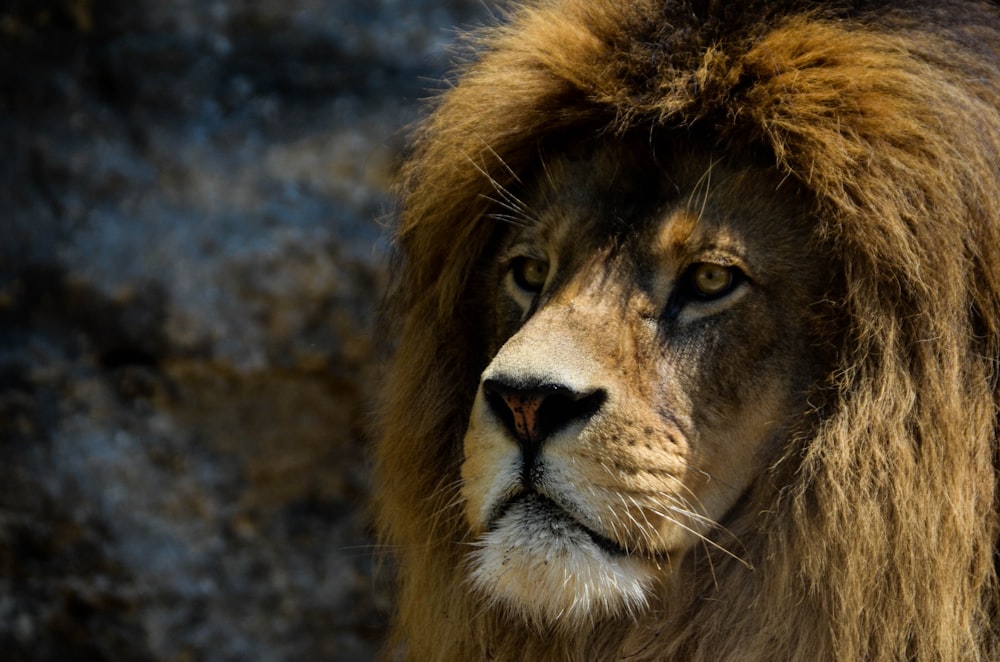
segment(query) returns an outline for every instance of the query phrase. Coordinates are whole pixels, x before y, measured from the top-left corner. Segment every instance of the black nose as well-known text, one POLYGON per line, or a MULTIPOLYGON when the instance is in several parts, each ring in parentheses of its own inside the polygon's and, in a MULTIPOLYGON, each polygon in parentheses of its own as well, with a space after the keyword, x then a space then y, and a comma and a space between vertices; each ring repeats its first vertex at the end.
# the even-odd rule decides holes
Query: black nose
POLYGON ((527 384, 509 379, 491 378, 484 380, 482 386, 485 399, 492 412, 501 420, 517 441, 526 456, 533 455, 544 441, 553 434, 573 423, 587 420, 599 411, 606 399, 606 391, 598 389, 581 392, 560 384, 544 383, 527 384))

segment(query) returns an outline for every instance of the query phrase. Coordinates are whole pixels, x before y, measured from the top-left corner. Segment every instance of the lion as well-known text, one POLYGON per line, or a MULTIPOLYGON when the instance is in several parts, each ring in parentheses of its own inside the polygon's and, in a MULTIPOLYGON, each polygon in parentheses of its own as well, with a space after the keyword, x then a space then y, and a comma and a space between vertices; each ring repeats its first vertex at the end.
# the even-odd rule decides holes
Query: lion
POLYGON ((401 175, 395 263, 385 314, 392 349, 385 366, 375 457, 375 516, 398 583, 388 658, 410 660, 820 660, 1000 660, 998 436, 1000 385, 1000 5, 984 1, 836 2, 533 0, 473 37, 473 56, 418 129, 401 175))

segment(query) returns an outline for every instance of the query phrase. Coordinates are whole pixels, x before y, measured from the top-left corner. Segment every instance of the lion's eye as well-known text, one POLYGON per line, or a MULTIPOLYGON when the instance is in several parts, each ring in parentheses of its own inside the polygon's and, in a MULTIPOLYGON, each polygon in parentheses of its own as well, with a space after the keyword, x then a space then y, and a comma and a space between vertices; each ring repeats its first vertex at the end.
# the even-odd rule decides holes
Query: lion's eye
POLYGON ((738 268, 707 262, 693 265, 688 274, 687 285, 691 294, 696 298, 706 300, 722 297, 732 291, 741 281, 742 273, 738 268))
POLYGON ((511 271, 515 284, 524 291, 537 293, 542 290, 547 280, 549 269, 548 261, 525 257, 518 257, 511 263, 511 271))

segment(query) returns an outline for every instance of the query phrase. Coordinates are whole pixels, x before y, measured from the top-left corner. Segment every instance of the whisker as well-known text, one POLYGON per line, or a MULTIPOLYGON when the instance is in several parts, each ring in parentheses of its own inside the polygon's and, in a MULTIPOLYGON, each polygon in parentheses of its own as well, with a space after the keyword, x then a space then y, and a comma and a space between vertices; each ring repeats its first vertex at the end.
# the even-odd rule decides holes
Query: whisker
MULTIPOLYGON (((526 219, 534 220, 530 213, 530 207, 507 188, 471 157, 465 156, 468 160, 477 171, 484 176, 491 185, 496 193, 501 197, 501 200, 496 200, 486 196, 482 196, 489 200, 500 205, 509 210, 516 213, 523 214, 526 219)), ((515 180, 520 184, 521 182, 509 167, 497 156, 499 162, 511 173, 515 180)))
POLYGON ((495 150, 489 145, 484 142, 484 145, 489 153, 493 155, 497 162, 503 166, 518 184, 523 184, 517 174, 495 150))
MULTIPOLYGON (((716 549, 725 554, 749 569, 754 568, 751 563, 726 547, 703 534, 674 516, 676 514, 686 515, 687 512, 669 504, 663 504, 669 512, 664 512, 656 508, 648 507, 650 511, 661 516, 697 537, 704 543, 716 549)), ((711 520, 707 520, 717 526, 721 526, 711 520)), ((734 535, 733 539, 739 541, 734 535)), ((711 555, 709 555, 709 560, 711 563, 711 555)))
POLYGON ((698 217, 700 219, 706 203, 710 187, 711 173, 718 160, 712 160, 709 164, 705 171, 701 174, 699 178, 691 189, 686 205, 686 208, 690 210, 694 207, 693 202, 696 195, 704 188, 704 194, 702 199, 701 212, 699 212, 698 217))
MULTIPOLYGON (((632 513, 628 503, 626 502, 624 494, 618 492, 618 496, 624 507, 624 513, 636 526, 640 534, 640 539, 645 538, 648 544, 650 541, 650 535, 647 526, 643 526, 635 517, 632 513)), ((646 525, 650 525, 647 518, 646 525)))
MULTIPOLYGON (((533 226, 530 220, 523 217, 510 214, 498 213, 487 214, 487 217, 496 220, 503 222, 518 228, 528 228, 533 226)), ((494 202, 496 201, 492 199, 486 198, 494 202)))
MULTIPOLYGON (((649 520, 645 510, 648 510, 640 505, 633 495, 629 494, 628 498, 643 517, 644 526, 639 526, 648 547, 653 549, 654 545, 654 534, 658 528, 649 520)), ((630 515, 634 521, 636 521, 634 517, 630 515)))
POLYGON ((680 504, 690 513, 690 516, 710 525, 715 530, 726 534, 733 540, 742 546, 737 535, 717 521, 710 518, 699 513, 699 511, 704 512, 706 509, 703 503, 694 491, 685 485, 681 486, 688 492, 696 503, 692 504, 688 499, 676 494, 661 492, 659 496, 680 504))

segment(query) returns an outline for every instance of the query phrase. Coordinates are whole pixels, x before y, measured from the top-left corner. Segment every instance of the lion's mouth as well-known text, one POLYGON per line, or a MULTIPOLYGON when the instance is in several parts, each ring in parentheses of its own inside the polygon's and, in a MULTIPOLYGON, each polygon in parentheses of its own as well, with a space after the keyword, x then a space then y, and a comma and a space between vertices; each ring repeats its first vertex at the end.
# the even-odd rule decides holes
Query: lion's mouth
POLYGON ((549 497, 534 491, 527 491, 515 495, 498 506, 490 520, 489 531, 499 526, 502 519, 518 510, 517 517, 532 522, 533 528, 542 527, 547 534, 565 537, 572 531, 585 534, 593 544, 606 553, 618 556, 630 556, 634 555, 613 540, 597 532, 585 525, 569 511, 549 497))

